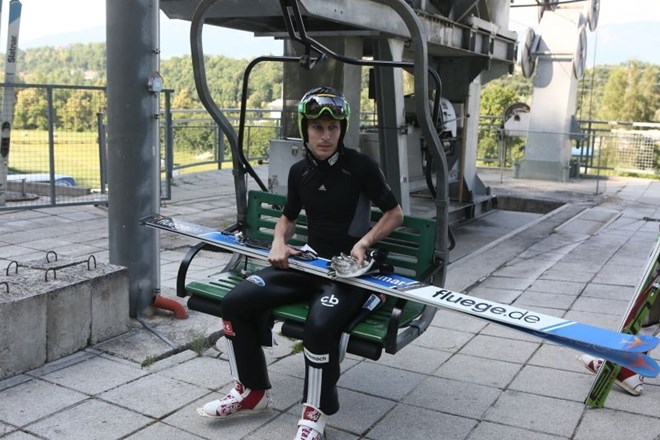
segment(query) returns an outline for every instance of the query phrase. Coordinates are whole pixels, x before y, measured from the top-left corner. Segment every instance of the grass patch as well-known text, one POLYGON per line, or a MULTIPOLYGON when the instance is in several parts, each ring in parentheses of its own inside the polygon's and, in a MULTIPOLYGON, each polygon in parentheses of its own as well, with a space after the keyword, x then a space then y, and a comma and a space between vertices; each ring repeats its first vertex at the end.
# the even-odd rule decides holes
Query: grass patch
POLYGON ((292 346, 292 353, 295 354, 299 353, 303 351, 303 342, 301 341, 296 341, 292 346))
POLYGON ((205 335, 203 331, 196 329, 192 333, 192 339, 190 345, 190 349, 196 353, 198 357, 202 356, 207 349, 211 347, 212 343, 210 339, 205 335))
POLYGON ((156 361, 157 360, 155 356, 148 356, 141 364, 141 368, 147 368, 154 364, 156 361))
MULTIPOLYGON (((68 132, 58 131, 54 134, 53 151, 53 162, 55 174, 61 174, 73 176, 78 186, 100 188, 100 164, 98 138, 97 134, 93 132, 68 132)), ((49 173, 51 161, 48 135, 48 131, 28 130, 12 130, 11 147, 9 158, 9 167, 12 172, 29 174, 36 173, 49 173)))

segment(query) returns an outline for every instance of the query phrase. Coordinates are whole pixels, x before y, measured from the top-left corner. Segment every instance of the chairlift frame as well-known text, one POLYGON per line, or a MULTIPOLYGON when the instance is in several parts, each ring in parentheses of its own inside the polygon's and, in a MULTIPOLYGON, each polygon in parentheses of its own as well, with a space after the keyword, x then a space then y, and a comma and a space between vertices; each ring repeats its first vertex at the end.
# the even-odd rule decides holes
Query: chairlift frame
MULTIPOLYGON (((442 125, 440 106, 442 84, 438 72, 428 65, 427 40, 415 12, 402 0, 378 0, 383 4, 392 8, 402 19, 408 28, 411 38, 414 57, 414 62, 398 62, 386 60, 367 60, 352 58, 336 53, 314 39, 307 33, 298 0, 279 0, 289 38, 303 45, 306 53, 301 56, 260 56, 251 61, 244 70, 238 133, 233 128, 214 100, 209 90, 206 75, 202 39, 203 26, 208 16, 209 8, 220 0, 201 0, 192 15, 190 36, 192 60, 195 84, 201 102, 227 138, 231 151, 237 211, 237 222, 235 227, 239 229, 245 224, 247 216, 247 175, 253 178, 262 191, 269 192, 245 156, 243 147, 249 77, 254 67, 263 62, 296 62, 303 68, 310 70, 316 67, 328 57, 347 64, 374 67, 404 68, 413 70, 415 96, 428 97, 428 82, 430 74, 435 86, 434 106, 432 115, 426 99, 416 99, 416 109, 420 126, 430 151, 436 179, 436 189, 431 188, 436 208, 436 225, 435 262, 433 283, 442 287, 445 281, 450 237, 448 214, 449 200, 447 159, 437 132, 437 127, 442 125)), ((421 334, 430 324, 437 310, 427 307, 415 325, 421 334)))

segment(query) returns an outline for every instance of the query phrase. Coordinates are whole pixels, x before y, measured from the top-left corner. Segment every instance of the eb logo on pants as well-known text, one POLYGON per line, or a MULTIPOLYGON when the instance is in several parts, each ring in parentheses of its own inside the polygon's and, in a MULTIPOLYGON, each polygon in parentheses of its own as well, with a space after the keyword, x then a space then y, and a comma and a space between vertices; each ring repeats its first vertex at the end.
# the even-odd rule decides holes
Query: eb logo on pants
POLYGON ((333 307, 339 303, 339 300, 332 294, 329 296, 325 296, 321 298, 321 302, 323 306, 329 307, 333 307))

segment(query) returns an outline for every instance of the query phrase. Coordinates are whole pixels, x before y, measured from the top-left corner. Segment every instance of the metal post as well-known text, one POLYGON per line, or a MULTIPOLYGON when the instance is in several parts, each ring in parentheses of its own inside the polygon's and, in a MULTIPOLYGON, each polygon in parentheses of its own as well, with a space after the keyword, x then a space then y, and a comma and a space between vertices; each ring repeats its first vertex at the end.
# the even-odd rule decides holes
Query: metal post
POLYGON ((159 212, 160 155, 159 128, 159 83, 153 80, 159 68, 159 45, 158 36, 159 0, 106 0, 107 80, 108 101, 107 124, 109 204, 109 247, 111 263, 127 267, 129 276, 130 316, 136 318, 152 303, 154 295, 159 287, 159 236, 157 231, 140 226, 139 218, 159 212))
POLYGON ((173 125, 171 107, 171 90, 164 91, 165 95, 165 110, 164 108, 165 116, 165 157, 166 191, 165 198, 169 200, 171 197, 171 189, 173 177, 173 167, 174 163, 173 154, 173 125))
POLYGON ((222 132, 217 124, 215 124, 216 136, 216 141, 217 139, 216 146, 217 146, 216 153, 216 158, 218 165, 218 169, 222 169, 223 163, 225 160, 225 141, 224 143, 225 137, 223 132, 222 132))
POLYGON ((104 117, 104 113, 98 111, 97 116, 97 126, 99 149, 100 180, 100 190, 101 194, 105 194, 107 185, 107 160, 106 137, 106 132, 104 123, 103 119, 104 117))
POLYGON ((54 140, 54 122, 53 99, 53 91, 52 87, 46 87, 47 103, 48 115, 47 119, 48 131, 49 161, 50 178, 49 179, 50 183, 49 187, 50 199, 50 205, 54 207, 57 203, 57 198, 55 184, 55 163, 54 140))
POLYGON ((500 176, 500 183, 503 183, 503 175, 506 158, 505 157, 505 151, 504 130, 503 123, 498 130, 499 148, 499 154, 500 176))

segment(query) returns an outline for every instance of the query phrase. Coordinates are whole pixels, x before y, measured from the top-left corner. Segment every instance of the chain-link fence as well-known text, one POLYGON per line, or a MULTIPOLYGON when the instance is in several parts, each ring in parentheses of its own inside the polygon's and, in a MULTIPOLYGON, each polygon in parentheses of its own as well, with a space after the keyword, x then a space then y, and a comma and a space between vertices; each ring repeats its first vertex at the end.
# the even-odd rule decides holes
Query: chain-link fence
MULTIPOLYGON (((6 210, 84 204, 107 204, 106 118, 106 96, 104 87, 12 84, 15 92, 15 103, 13 109, 3 109, 3 115, 12 114, 7 167, 5 201, 0 210, 6 210)), ((178 174, 231 166, 231 152, 221 130, 204 110, 170 110, 171 90, 164 90, 161 96, 161 198, 170 198, 172 177, 178 174)), ((247 159, 256 162, 267 159, 268 141, 281 136, 279 110, 246 110, 246 121, 243 139, 247 159)), ((239 115, 238 109, 224 109, 224 113, 234 128, 238 131, 239 115)))
POLYGON ((19 207, 35 207, 62 204, 96 203, 104 201, 105 197, 101 192, 101 176, 100 171, 104 158, 100 155, 97 113, 106 107, 105 91, 102 87, 37 85, 17 84, 13 86, 15 100, 7 99, 2 108, 3 120, 10 126, 6 174, 5 204, 0 209, 11 209, 19 207))
MULTIPOLYGON (((582 121, 578 132, 563 133, 572 144, 570 167, 570 178, 583 176, 623 174, 650 177, 660 176, 660 124, 646 123, 623 123, 599 121, 582 121)), ((503 129, 502 117, 482 116, 479 124, 478 166, 514 169, 516 163, 523 160, 527 133, 518 131, 513 135, 503 129)))
MULTIPOLYGON (((12 124, 9 146, 6 201, 0 210, 83 204, 107 204, 107 174, 105 134, 106 95, 104 87, 37 85, 16 84, 12 124)), ((582 123, 581 133, 566 133, 574 139, 571 166, 571 177, 620 173, 658 177, 660 157, 660 124, 625 124, 591 121, 582 123)), ((176 174, 231 167, 231 152, 221 130, 204 110, 172 110, 170 106, 171 89, 161 94, 161 198, 169 199, 172 179, 176 174)), ((481 117, 479 126, 478 165, 511 169, 524 155, 525 136, 507 136, 502 129, 502 117, 481 117)), ((246 111, 244 131, 242 137, 246 158, 253 163, 266 161, 270 140, 282 137, 280 109, 254 109, 246 111)), ((238 109, 222 109, 223 113, 238 132, 240 114, 238 109)), ((10 111, 3 108, 3 116, 10 111)))
POLYGON ((596 166, 606 169, 611 169, 617 172, 645 175, 658 175, 660 162, 660 129, 652 130, 626 130, 616 129, 608 133, 597 134, 596 140, 597 150, 600 150, 600 163, 596 166))
MULTIPOLYGON (((230 166, 231 158, 231 152, 226 144, 222 131, 204 109, 172 109, 173 156, 173 169, 175 174, 187 169, 194 168, 196 172, 205 169, 221 167, 224 162, 230 166)), ((281 137, 281 118, 279 110, 259 109, 246 110, 243 137, 244 155, 252 161, 262 162, 268 159, 269 140, 281 137)), ((220 109, 232 126, 238 131, 240 119, 240 111, 236 109, 220 109)))

